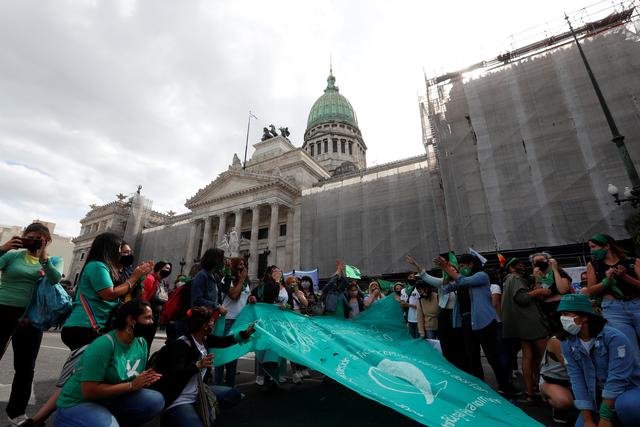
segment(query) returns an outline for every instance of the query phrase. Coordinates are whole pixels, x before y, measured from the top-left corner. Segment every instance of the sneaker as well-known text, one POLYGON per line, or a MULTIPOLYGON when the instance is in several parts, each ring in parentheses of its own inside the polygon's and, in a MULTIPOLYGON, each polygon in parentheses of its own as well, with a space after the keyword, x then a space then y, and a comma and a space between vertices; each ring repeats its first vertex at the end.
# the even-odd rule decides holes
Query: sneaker
POLYGON ((297 372, 294 372, 292 376, 292 382, 295 384, 301 384, 302 382, 302 377, 301 373, 297 372))
POLYGON ((566 424, 568 423, 568 419, 567 414, 565 411, 558 410, 554 408, 552 408, 552 418, 555 423, 560 424, 566 424))
POLYGON ((256 384, 260 386, 263 386, 265 382, 265 380, 263 376, 256 376, 255 381, 256 384))
POLYGON ((303 378, 309 378, 311 377, 310 373, 308 369, 305 369, 301 371, 303 378))
POLYGON ((30 419, 24 414, 20 415, 20 416, 13 418, 8 417, 9 423, 10 421, 11 426, 19 426, 24 425, 25 422, 30 419))

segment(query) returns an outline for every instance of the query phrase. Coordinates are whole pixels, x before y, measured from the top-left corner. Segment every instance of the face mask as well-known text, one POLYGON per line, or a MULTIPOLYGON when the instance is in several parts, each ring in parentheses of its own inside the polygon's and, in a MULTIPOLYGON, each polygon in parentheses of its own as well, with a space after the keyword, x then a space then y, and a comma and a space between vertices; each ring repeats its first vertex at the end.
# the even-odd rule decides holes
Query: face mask
POLYGON ((129 267, 134 264, 133 263, 134 259, 133 255, 129 254, 131 255, 124 255, 120 257, 120 264, 124 267, 129 267))
POLYGON ((301 285, 303 289, 308 289, 310 287, 310 283, 308 282, 302 282, 301 285))
POLYGON ((398 295, 401 295, 402 290, 401 292, 401 290, 397 290, 394 292, 398 295))
POLYGON ((549 263, 545 261, 538 261, 534 263, 534 266, 538 268, 542 271, 546 271, 548 269, 549 265, 549 263))
POLYGON ((159 274, 162 278, 165 278, 169 276, 170 275, 170 271, 162 270, 161 270, 159 274))
POLYGON ((526 269, 524 268, 516 268, 515 270, 517 274, 522 275, 520 276, 524 276, 526 273, 526 269))
POLYGON ((144 324, 137 322, 136 322, 134 326, 134 328, 133 333, 135 337, 139 337, 150 336, 151 332, 153 332, 155 327, 156 326, 152 323, 148 324, 144 324))
POLYGON ((601 248, 603 249, 592 249, 591 252, 591 256, 596 260, 600 260, 604 259, 608 251, 606 248, 601 248))
POLYGON ((407 283, 413 286, 414 284, 415 286, 416 280, 415 278, 409 278, 408 280, 407 278, 407 283))
POLYGON ((573 317, 569 316, 561 316, 560 318, 563 329, 568 333, 572 335, 576 335, 580 332, 581 328, 581 325, 577 325, 575 322, 573 317))
POLYGON ((469 267, 462 267, 460 270, 460 274, 466 277, 471 276, 472 274, 472 269, 469 267))

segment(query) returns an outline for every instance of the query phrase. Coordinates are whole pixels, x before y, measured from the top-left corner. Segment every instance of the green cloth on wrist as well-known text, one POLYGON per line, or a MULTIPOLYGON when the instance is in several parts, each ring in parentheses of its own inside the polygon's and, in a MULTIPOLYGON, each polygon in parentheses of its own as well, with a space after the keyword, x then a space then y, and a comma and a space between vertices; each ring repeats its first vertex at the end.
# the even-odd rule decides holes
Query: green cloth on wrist
POLYGON ((604 402, 602 402, 600 406, 599 413, 600 418, 608 421, 613 422, 615 418, 615 409, 611 407, 604 402))
POLYGON ((603 287, 606 289, 610 290, 611 294, 613 295, 617 298, 623 298, 624 296, 623 292, 616 286, 617 282, 615 278, 610 279, 606 277, 605 277, 602 282, 603 287))

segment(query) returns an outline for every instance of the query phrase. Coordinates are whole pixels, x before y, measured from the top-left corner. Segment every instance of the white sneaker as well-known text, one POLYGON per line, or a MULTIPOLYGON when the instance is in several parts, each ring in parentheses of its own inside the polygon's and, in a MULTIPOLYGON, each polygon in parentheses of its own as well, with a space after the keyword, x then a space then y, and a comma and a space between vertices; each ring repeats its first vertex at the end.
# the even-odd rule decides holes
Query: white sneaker
POLYGON ((302 382, 302 376, 300 372, 294 372, 292 376, 292 382, 295 384, 301 384, 302 382))
POLYGON ((256 376, 255 381, 256 384, 262 386, 264 385, 264 377, 262 376, 256 376))
POLYGON ((19 426, 26 421, 27 421, 28 418, 25 413, 19 416, 14 418, 7 417, 12 426, 19 426))
POLYGON ((305 369, 301 371, 303 378, 309 378, 311 377, 310 373, 308 369, 305 369))

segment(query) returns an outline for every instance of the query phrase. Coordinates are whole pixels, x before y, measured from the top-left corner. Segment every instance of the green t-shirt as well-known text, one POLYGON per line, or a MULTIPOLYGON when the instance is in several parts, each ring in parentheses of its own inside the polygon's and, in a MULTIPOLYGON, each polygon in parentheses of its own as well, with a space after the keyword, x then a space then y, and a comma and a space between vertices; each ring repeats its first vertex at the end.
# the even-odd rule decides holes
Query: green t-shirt
POLYGON ((81 293, 88 303, 99 327, 104 327, 111 312, 118 304, 117 300, 111 301, 103 300, 97 293, 102 290, 113 287, 113 282, 106 264, 98 261, 92 261, 85 265, 84 269, 79 279, 75 299, 74 297, 73 308, 71 315, 65 323, 65 327, 73 326, 78 327, 92 327, 90 320, 80 300, 81 293))
POLYGON ((87 347, 75 368, 73 373, 63 387, 57 401, 57 406, 63 408, 72 407, 87 401, 82 397, 81 382, 96 382, 108 384, 118 384, 131 381, 146 369, 146 364, 148 356, 148 351, 146 343, 143 338, 135 338, 130 346, 123 344, 117 337, 114 330, 92 341, 87 347))
POLYGON ((63 261, 61 257, 51 257, 47 265, 43 266, 39 263, 32 264, 26 261, 27 251, 24 249, 9 251, 0 256, 0 269, 1 273, 0 280, 0 304, 15 307, 26 307, 30 302, 36 282, 40 279, 41 269, 46 275, 48 280, 53 284, 60 282, 63 266, 63 261))

